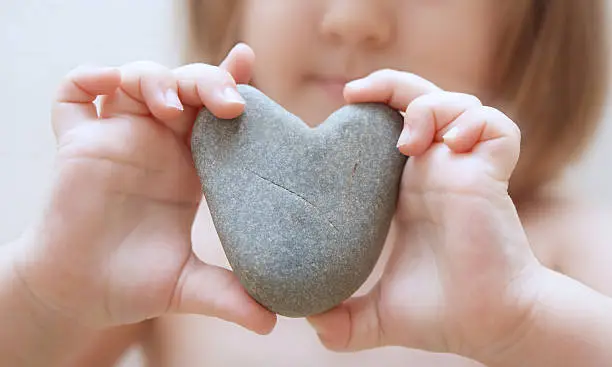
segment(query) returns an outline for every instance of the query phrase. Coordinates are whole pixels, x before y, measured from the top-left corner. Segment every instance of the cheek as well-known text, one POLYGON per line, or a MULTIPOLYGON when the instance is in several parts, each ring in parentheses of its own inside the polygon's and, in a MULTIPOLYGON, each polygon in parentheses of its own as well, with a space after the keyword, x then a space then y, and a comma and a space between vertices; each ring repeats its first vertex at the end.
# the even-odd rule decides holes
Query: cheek
POLYGON ((429 43, 420 48, 418 53, 409 54, 405 59, 410 60, 408 63, 410 71, 430 80, 445 90, 475 94, 480 94, 484 92, 488 83, 488 71, 491 65, 490 55, 484 50, 471 44, 463 45, 459 41, 455 43, 429 43))
POLYGON ((485 94, 489 80, 490 73, 494 61, 493 57, 495 36, 495 28, 492 22, 470 15, 459 16, 445 16, 440 19, 434 20, 423 17, 402 24, 398 33, 400 37, 399 44, 410 45, 399 50, 398 59, 404 60, 407 70, 420 75, 435 83, 444 89, 454 91, 480 95, 485 94))

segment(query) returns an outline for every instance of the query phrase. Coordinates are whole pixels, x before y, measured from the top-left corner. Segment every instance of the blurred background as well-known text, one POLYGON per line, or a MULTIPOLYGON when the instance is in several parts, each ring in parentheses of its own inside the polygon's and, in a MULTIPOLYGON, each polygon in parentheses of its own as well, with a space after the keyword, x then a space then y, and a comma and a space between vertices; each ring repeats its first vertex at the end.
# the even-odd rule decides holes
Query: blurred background
MULTIPOLYGON (((182 24, 176 21, 174 1, 164 0, 116 0, 94 1, 64 0, 1 0, 0 6, 0 243, 9 241, 19 235, 37 213, 48 186, 54 155, 54 139, 49 122, 50 103, 58 83, 65 73, 80 64, 118 65, 137 60, 151 60, 173 67, 180 64, 182 24)), ((612 205, 612 171, 609 160, 612 155, 612 100, 608 100, 606 120, 599 132, 597 139, 584 160, 570 170, 567 175, 568 183, 579 189, 588 198, 601 204, 612 205)))
POLYGON ((45 194, 54 158, 55 142, 49 120, 50 105, 59 81, 70 70, 80 64, 117 65, 139 60, 151 60, 170 66, 176 65, 179 61, 178 49, 179 27, 174 26, 173 1, 163 0, 117 0, 95 1, 63 0, 1 0, 0 5, 0 166, 1 173, 0 186, 0 241, 4 242, 17 236, 36 213, 45 194))

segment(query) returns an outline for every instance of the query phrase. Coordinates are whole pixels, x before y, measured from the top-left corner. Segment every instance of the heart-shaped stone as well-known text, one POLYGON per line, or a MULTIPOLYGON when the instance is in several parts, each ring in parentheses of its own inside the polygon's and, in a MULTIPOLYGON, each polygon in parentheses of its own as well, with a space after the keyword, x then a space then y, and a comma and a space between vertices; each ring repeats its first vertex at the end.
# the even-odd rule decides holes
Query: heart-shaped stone
POLYGON ((192 153, 214 224, 231 267, 249 294, 262 305, 275 313, 290 317, 301 317, 326 311, 351 296, 368 279, 379 257, 395 210, 401 176, 406 157, 397 150, 396 143, 402 128, 403 119, 400 113, 383 104, 365 103, 345 106, 336 111, 321 126, 311 128, 258 90, 248 85, 239 85, 238 90, 246 101, 245 113, 235 119, 227 120, 215 118, 205 107, 197 117, 192 134, 192 153))

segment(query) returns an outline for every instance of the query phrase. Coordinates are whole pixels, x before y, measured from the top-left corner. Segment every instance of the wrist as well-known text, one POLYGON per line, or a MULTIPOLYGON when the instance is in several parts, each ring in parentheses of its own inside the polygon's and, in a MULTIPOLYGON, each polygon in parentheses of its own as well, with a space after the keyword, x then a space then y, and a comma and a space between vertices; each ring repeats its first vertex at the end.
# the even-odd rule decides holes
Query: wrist
POLYGON ((78 323, 73 319, 54 310, 40 300, 29 288, 17 266, 21 251, 26 244, 18 242, 0 247, 0 323, 0 360, 15 362, 10 365, 53 365, 63 359, 78 347, 79 343, 94 335, 95 331, 78 323))
POLYGON ((612 352, 609 348, 609 340, 612 340, 612 300, 575 280, 552 270, 543 267, 538 278, 533 281, 538 290, 538 295, 532 316, 520 336, 510 345, 506 345, 503 350, 476 358, 480 362, 490 367, 539 366, 600 366, 608 364, 612 357, 612 352))

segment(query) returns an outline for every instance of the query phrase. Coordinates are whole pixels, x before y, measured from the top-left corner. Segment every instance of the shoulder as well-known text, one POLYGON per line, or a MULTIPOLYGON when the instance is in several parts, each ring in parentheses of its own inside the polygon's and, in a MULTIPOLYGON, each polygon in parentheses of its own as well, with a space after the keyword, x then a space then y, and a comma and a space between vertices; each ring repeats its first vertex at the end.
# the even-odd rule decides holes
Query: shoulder
POLYGON ((534 247, 534 251, 546 254, 551 267, 601 292, 612 295, 612 238, 612 207, 606 207, 600 203, 584 200, 578 196, 559 196, 544 201, 543 204, 528 210, 525 215, 525 227, 529 236, 539 240, 540 248, 534 247))

